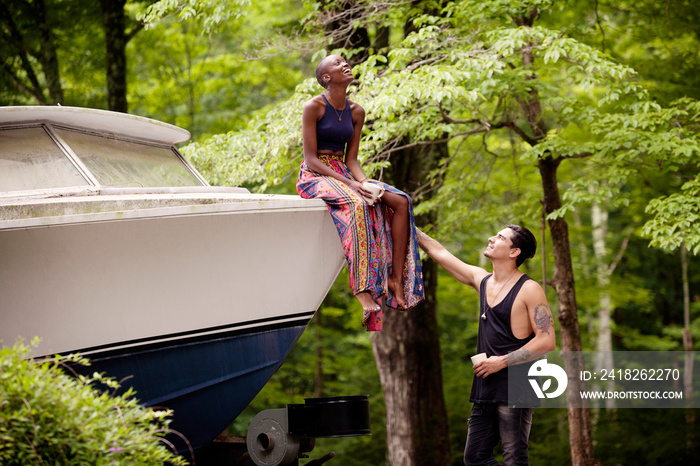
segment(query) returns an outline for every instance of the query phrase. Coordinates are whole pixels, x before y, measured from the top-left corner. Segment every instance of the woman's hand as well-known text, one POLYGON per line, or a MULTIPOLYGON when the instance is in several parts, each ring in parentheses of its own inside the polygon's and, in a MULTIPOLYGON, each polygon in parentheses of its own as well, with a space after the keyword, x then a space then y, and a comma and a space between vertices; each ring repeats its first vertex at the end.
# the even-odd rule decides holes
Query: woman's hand
POLYGON ((361 182, 355 180, 351 180, 349 184, 350 187, 364 197, 371 197, 372 193, 366 190, 361 182))

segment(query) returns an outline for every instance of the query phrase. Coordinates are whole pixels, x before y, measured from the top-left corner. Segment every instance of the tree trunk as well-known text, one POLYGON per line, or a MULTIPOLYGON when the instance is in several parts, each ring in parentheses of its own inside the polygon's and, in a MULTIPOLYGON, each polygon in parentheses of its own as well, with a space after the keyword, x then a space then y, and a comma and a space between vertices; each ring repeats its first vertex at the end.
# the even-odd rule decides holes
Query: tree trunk
MULTIPOLYGON (((612 336, 610 324, 611 300, 609 287, 610 281, 610 274, 606 259, 606 237, 608 221, 608 212, 595 202, 591 210, 593 237, 593 245, 596 268, 596 275, 599 294, 599 327, 596 348, 598 352, 595 365, 595 371, 599 374, 603 368, 609 372, 613 370, 612 336)), ((605 399, 605 405, 606 409, 614 409, 616 405, 615 399, 605 399)), ((608 380, 605 385, 606 390, 614 390, 615 385, 613 380, 608 380)))
POLYGON ((683 340, 685 355, 684 380, 684 396, 688 399, 692 399, 693 393, 693 346, 690 325, 690 297, 688 271, 688 258, 685 243, 682 243, 680 249, 681 264, 684 304, 684 319, 683 340))
POLYGON ((29 48, 25 42, 24 35, 14 20, 12 13, 3 0, 0 0, 0 26, 7 32, 0 36, 0 45, 4 50, 8 57, 14 55, 19 59, 20 65, 23 73, 18 73, 10 64, 10 60, 6 59, 7 62, 2 65, 3 71, 8 79, 15 87, 19 92, 27 95, 35 99, 39 105, 46 105, 47 101, 33 67, 27 51, 29 48), (21 74, 27 77, 22 79, 21 74))
MULTIPOLYGON (((563 351, 576 353, 564 358, 568 378, 567 399, 567 406, 569 421, 569 434, 572 462, 574 466, 587 466, 595 464, 590 417, 588 408, 572 408, 579 391, 585 389, 585 383, 579 379, 578 375, 583 368, 582 350, 575 295, 575 288, 567 222, 562 216, 548 222, 550 229, 555 260, 555 273, 552 281, 558 295, 560 331, 563 351)), ((538 164, 543 187, 545 211, 548 215, 562 206, 557 183, 557 169, 561 160, 548 156, 540 159, 538 164)))
POLYGON ((126 48, 128 40, 125 30, 125 21, 124 6, 127 0, 100 0, 102 10, 106 41, 107 80, 108 100, 108 108, 113 111, 126 113, 128 109, 127 98, 127 89, 126 48))
MULTIPOLYGON (((387 414, 387 441, 389 462, 394 466, 450 465, 449 432, 443 394, 437 315, 436 291, 437 287, 437 265, 428 259, 422 263, 425 294, 425 301, 415 308, 405 312, 389 310, 384 315, 384 327, 382 332, 373 335, 373 348, 383 390, 387 414)), ((447 150, 446 145, 439 145, 427 150, 406 150, 392 158, 392 184, 410 194, 418 185, 447 150)), ((416 218, 416 224, 434 223, 434 216, 416 218)))
MULTIPOLYGON (((689 404, 693 397, 693 369, 694 364, 692 335, 690 329, 690 303, 687 250, 684 241, 680 248, 680 254, 682 270, 682 277, 684 301, 684 315, 683 344, 685 353, 684 362, 684 387, 683 392, 689 404)), ((691 451, 695 443, 696 431, 692 428, 695 424, 695 409, 686 409, 685 415, 687 427, 686 442, 685 441, 686 451, 691 451)))
POLYGON ((434 263, 426 261, 423 269, 426 291, 429 290, 426 302, 407 312, 389 310, 384 313, 384 331, 373 335, 373 348, 383 390, 387 414, 387 443, 389 463, 394 466, 414 466, 450 464, 450 457, 448 424, 442 389, 442 380, 435 297, 437 269, 434 263))
POLYGON ((40 46, 39 55, 39 59, 42 65, 51 103, 56 104, 63 103, 64 97, 60 79, 60 75, 58 62, 58 58, 49 22, 46 13, 46 6, 44 0, 36 0, 34 5, 38 36, 40 46))
MULTIPOLYGON (((568 378, 568 383, 566 392, 569 423, 569 434, 572 462, 574 466, 591 466, 595 464, 590 413, 587 408, 574 408, 580 390, 585 389, 585 382, 580 380, 578 376, 584 365, 576 303, 574 278, 567 223, 562 216, 548 221, 555 260, 555 268, 552 283, 558 295, 560 329, 562 348, 565 352, 564 362, 568 378)), ((549 153, 537 160, 542 182, 545 212, 547 216, 561 207, 561 198, 558 188, 557 171, 562 159, 555 158, 549 153)), ((547 135, 548 129, 542 114, 537 88, 533 85, 527 100, 519 98, 519 103, 530 130, 531 144, 536 144, 547 135)), ((514 18, 514 22, 520 27, 532 27, 539 14, 536 6, 527 15, 514 18)), ((522 51, 523 68, 531 71, 534 61, 530 43, 522 51)), ((534 80, 538 77, 533 71, 528 78, 534 80)))

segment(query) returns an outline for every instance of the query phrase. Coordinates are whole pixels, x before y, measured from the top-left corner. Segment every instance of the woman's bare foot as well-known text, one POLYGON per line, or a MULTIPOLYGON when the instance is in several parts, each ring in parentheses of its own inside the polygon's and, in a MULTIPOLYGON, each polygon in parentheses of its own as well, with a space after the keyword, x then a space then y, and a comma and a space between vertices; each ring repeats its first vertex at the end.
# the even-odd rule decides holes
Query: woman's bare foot
POLYGON ((363 291, 355 295, 358 300, 362 306, 364 311, 375 312, 379 311, 382 309, 380 305, 376 303, 372 297, 371 293, 368 291, 363 291))
POLYGON ((404 290, 403 281, 401 278, 397 278, 390 276, 387 280, 389 288, 392 290, 396 299, 399 309, 407 309, 407 303, 404 294, 404 290))

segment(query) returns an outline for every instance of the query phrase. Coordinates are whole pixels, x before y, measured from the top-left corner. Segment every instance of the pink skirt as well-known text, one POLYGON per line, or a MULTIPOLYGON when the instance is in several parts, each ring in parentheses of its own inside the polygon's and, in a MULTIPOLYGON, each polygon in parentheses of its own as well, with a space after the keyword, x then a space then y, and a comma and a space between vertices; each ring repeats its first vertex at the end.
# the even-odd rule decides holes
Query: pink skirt
MULTIPOLYGON (((381 297, 386 296, 386 305, 397 310, 398 306, 393 293, 387 284, 387 279, 392 273, 392 251, 391 220, 394 212, 381 201, 371 206, 355 191, 344 183, 312 171, 302 162, 296 186, 301 198, 321 198, 326 202, 341 240, 348 265, 350 286, 354 294, 368 290, 376 302, 381 305, 381 297)), ((422 271, 416 236, 415 224, 411 200, 408 195, 390 185, 378 182, 388 191, 405 196, 409 202, 410 224, 410 235, 407 254, 403 269, 404 294, 409 308, 418 305, 424 298, 422 271)), ((355 179, 343 161, 336 157, 319 154, 319 159, 330 168, 350 179, 355 179)), ((382 329, 382 311, 372 312, 365 311, 363 317, 363 326, 369 331, 378 331, 382 329)))

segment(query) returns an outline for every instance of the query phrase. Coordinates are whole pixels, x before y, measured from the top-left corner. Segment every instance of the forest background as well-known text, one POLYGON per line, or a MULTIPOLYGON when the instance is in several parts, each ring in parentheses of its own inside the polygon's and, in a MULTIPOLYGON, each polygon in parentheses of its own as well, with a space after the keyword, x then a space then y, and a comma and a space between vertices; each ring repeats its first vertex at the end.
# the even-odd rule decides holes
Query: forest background
MULTIPOLYGON (((524 265, 524 271, 545 285, 556 322, 558 348, 579 350, 674 351, 697 348, 700 329, 700 268, 695 257, 700 247, 700 125, 700 11, 695 1, 502 0, 424 1, 165 0, 161 1, 0 0, 0 105, 68 105, 124 111, 172 123, 192 131, 192 142, 180 148, 214 185, 242 185, 254 191, 292 194, 301 154, 301 105, 322 90, 312 77, 315 64, 330 50, 340 50, 353 64, 357 79, 350 96, 368 111, 360 154, 369 172, 408 191, 414 199, 418 224, 466 262, 488 267, 482 253, 488 237, 508 223, 520 223, 534 231, 540 242, 536 258, 524 265)), ((365 334, 359 325, 361 310, 349 292, 344 271, 287 361, 229 430, 243 436, 250 420, 260 410, 302 402, 304 397, 370 394, 372 437, 318 440, 316 450, 336 450, 339 464, 460 464, 466 432, 478 317, 477 295, 426 260, 427 305, 403 317, 389 313, 381 336, 365 334)), ((530 443, 531 464, 687 464, 700 453, 696 415, 686 410, 620 409, 576 410, 542 409, 536 412, 530 443)))

